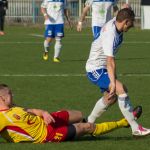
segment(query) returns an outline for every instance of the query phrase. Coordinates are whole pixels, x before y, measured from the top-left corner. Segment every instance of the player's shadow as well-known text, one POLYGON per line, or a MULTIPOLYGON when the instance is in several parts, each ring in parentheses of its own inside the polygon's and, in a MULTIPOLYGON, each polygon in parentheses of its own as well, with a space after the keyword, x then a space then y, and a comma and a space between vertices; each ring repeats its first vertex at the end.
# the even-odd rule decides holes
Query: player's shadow
POLYGON ((118 137, 106 136, 92 137, 94 136, 83 136, 85 137, 81 137, 75 140, 76 142, 81 141, 106 141, 104 140, 111 141, 129 141, 134 140, 136 139, 131 136, 118 137))
POLYGON ((63 62, 86 62, 88 60, 84 59, 63 59, 63 62))

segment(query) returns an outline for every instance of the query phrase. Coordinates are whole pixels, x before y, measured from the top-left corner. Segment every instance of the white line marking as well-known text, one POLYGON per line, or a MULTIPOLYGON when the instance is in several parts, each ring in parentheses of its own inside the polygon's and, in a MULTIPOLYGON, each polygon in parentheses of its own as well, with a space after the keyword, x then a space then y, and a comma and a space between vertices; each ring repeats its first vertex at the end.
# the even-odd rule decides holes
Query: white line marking
MULTIPOLYGON (((44 42, 40 41, 42 42, 28 42, 30 41, 23 42, 20 41, 16 42, 0 42, 0 44, 41 44, 44 42)), ((150 44, 150 41, 130 41, 132 42, 125 41, 127 42, 123 42, 123 44, 150 44)), ((71 44, 75 44, 80 43, 85 44, 86 43, 87 45, 87 40, 86 42, 84 41, 73 42, 69 41, 63 41, 63 43, 71 44)))
MULTIPOLYGON (((0 74, 1 77, 84 77, 87 75, 85 74, 0 74)), ((118 76, 123 77, 150 77, 150 74, 146 73, 148 74, 140 74, 132 73, 134 74, 127 73, 125 74, 118 74, 118 76)))
MULTIPOLYGON (((150 44, 150 41, 127 41, 122 43, 127 44, 144 44, 142 43, 146 44, 150 44)), ((68 37, 68 35, 71 36, 78 36, 87 35, 91 35, 89 34, 67 34, 68 37)), ((43 38, 45 36, 38 34, 30 34, 30 36, 41 37, 43 38)), ((82 40, 82 42, 83 42, 83 41, 82 40)))

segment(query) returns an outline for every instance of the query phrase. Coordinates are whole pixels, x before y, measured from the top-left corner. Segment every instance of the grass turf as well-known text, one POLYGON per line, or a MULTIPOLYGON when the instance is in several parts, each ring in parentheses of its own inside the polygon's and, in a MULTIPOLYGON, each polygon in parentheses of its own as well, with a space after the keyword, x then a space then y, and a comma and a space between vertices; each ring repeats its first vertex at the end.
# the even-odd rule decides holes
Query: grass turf
MULTIPOLYGON (((83 33, 78 33, 74 30, 65 29, 65 37, 63 40, 63 49, 60 57, 62 62, 59 64, 52 63, 53 51, 53 43, 49 55, 49 61, 42 61, 43 43, 43 38, 39 36, 33 36, 36 35, 42 35, 44 30, 43 28, 11 26, 6 28, 6 35, 0 38, 0 82, 8 84, 13 90, 15 103, 24 107, 31 108, 39 108, 51 111, 55 111, 62 108, 73 109, 80 109, 85 115, 89 114, 97 100, 101 95, 98 88, 89 82, 85 75, 85 65, 89 52, 92 39, 91 29, 84 29, 83 33)), ((128 88, 131 100, 134 106, 138 105, 142 105, 144 111, 142 116, 138 121, 145 126, 150 128, 149 109, 149 105, 150 89, 149 85, 150 81, 150 53, 149 49, 150 45, 150 31, 146 30, 142 31, 138 29, 134 29, 125 34, 125 40, 116 58, 117 64, 117 71, 119 75, 118 77, 128 88)), ((91 149, 96 150, 98 149, 109 150, 113 149, 118 150, 121 148, 122 150, 133 149, 148 150, 149 146, 150 138, 148 137, 137 140, 132 137, 130 129, 121 129, 103 136, 95 138, 88 136, 83 137, 76 141, 72 142, 66 142, 58 144, 54 144, 50 143, 46 144, 11 144, 1 143, 1 150, 9 149, 13 150, 20 149, 22 150, 27 149, 61 149, 80 150, 84 149, 89 150, 91 149)), ((97 120, 97 122, 116 120, 122 117, 117 105, 115 103, 102 117, 97 120)))

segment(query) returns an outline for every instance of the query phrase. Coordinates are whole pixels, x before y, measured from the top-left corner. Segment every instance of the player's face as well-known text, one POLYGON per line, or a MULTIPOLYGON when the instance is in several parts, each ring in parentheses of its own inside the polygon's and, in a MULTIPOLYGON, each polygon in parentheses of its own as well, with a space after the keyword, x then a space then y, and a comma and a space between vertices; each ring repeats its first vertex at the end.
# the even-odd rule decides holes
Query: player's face
POLYGON ((123 28, 123 32, 127 32, 128 30, 134 26, 134 20, 126 20, 123 28))
POLYGON ((11 106, 12 104, 12 96, 13 98, 11 90, 8 90, 5 96, 5 103, 7 106, 11 106))

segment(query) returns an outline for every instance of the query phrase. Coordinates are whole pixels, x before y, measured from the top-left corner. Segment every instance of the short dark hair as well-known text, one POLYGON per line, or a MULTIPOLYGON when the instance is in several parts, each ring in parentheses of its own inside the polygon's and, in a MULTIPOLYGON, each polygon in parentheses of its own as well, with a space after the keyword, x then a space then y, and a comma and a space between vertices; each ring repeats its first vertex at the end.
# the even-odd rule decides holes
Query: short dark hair
POLYGON ((125 19, 134 20, 135 19, 135 15, 133 10, 129 8, 123 8, 125 9, 121 9, 118 13, 116 17, 116 21, 121 22, 125 20, 125 19))
POLYGON ((4 84, 0 84, 0 91, 5 90, 11 91, 9 87, 7 86, 9 85, 4 84))

